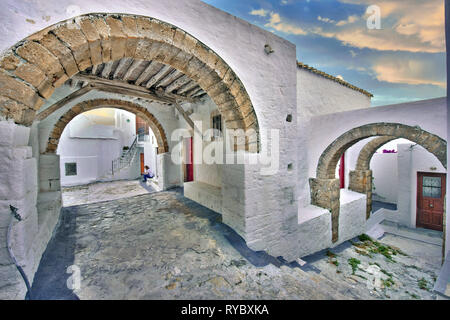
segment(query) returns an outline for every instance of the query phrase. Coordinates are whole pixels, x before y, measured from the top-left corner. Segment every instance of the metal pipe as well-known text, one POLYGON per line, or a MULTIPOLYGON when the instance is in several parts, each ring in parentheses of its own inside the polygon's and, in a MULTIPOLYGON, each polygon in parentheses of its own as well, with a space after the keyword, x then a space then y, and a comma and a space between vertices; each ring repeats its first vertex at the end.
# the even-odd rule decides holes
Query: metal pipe
MULTIPOLYGON (((27 300, 32 300, 32 298, 31 287, 28 279, 23 269, 18 263, 12 251, 12 249, 10 243, 10 238, 12 230, 12 226, 14 221, 12 218, 8 228, 7 235, 7 244, 8 252, 12 260, 22 277, 24 281, 27 288, 27 294, 25 298, 27 300)), ((18 212, 17 213, 18 209, 10 205, 10 209, 12 214, 14 218, 20 222, 22 218, 18 212)))

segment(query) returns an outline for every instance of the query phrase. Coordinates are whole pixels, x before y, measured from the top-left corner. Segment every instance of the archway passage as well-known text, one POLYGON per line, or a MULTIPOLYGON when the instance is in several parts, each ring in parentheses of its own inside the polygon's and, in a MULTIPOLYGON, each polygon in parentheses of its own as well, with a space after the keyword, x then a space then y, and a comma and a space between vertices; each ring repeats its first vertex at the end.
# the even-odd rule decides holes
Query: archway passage
POLYGON ((212 50, 189 34, 173 25, 148 17, 123 14, 88 14, 76 18, 67 20, 49 27, 23 40, 7 51, 0 60, 0 115, 13 119, 16 123, 30 126, 36 116, 36 112, 53 93, 56 88, 75 75, 91 67, 125 58, 148 61, 155 61, 175 68, 194 81, 207 93, 217 106, 224 119, 227 128, 234 129, 252 130, 258 135, 256 139, 245 144, 245 150, 252 152, 259 152, 259 127, 255 111, 248 95, 241 81, 231 68, 212 50))
POLYGON ((349 189, 353 191, 361 193, 365 193, 367 198, 366 203, 366 219, 370 219, 369 218, 372 211, 372 182, 373 180, 372 176, 372 172, 370 169, 370 162, 373 156, 377 150, 385 144, 398 138, 390 136, 384 136, 375 138, 366 144, 361 150, 358 157, 356 166, 356 170, 350 171, 349 176, 349 189))
MULTIPOLYGON (((447 144, 445 140, 416 126, 414 127, 397 123, 372 123, 352 129, 343 134, 330 144, 321 155, 317 167, 316 178, 310 179, 311 199, 311 203, 330 210, 332 218, 332 241, 337 242, 339 238, 339 222, 340 200, 339 180, 335 178, 336 166, 342 154, 353 145, 362 140, 371 137, 377 136, 390 137, 385 139, 403 138, 407 139, 420 145, 436 156, 445 168, 447 159, 447 144)), ((351 174, 350 183, 354 191, 365 193, 371 192, 371 170, 356 170, 351 174)), ((373 154, 372 150, 376 145, 375 141, 373 145, 367 147, 366 152, 362 157, 361 167, 365 167, 373 154)))
POLYGON ((61 116, 51 131, 47 144, 46 153, 55 153, 57 149, 59 140, 65 127, 73 118, 82 113, 90 110, 108 107, 112 107, 128 111, 135 114, 147 122, 155 135, 158 146, 158 154, 165 153, 169 151, 168 141, 164 129, 157 119, 144 107, 129 101, 112 99, 95 99, 93 100, 83 101, 74 106, 61 116))

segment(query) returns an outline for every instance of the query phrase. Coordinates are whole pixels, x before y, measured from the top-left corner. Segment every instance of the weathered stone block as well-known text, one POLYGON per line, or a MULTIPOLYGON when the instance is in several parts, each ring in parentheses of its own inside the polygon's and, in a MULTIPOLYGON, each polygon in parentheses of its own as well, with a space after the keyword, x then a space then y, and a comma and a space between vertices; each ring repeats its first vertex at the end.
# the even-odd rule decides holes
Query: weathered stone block
POLYGON ((49 79, 58 79, 65 73, 62 65, 60 64, 59 59, 43 46, 36 42, 31 41, 27 41, 16 49, 16 53, 23 58, 33 64, 37 66, 46 74, 49 79))
POLYGON ((93 65, 98 65, 103 63, 102 53, 101 38, 96 28, 92 22, 89 18, 83 18, 78 21, 79 25, 87 40, 89 45, 90 55, 91 61, 93 65))
POLYGON ((112 43, 111 60, 114 61, 118 60, 124 57, 126 49, 127 37, 123 30, 123 25, 121 20, 112 17, 111 15, 106 18, 106 22, 110 29, 110 35, 112 43))
POLYGON ((32 88, 19 80, 11 76, 0 70, 0 86, 2 89, 2 95, 8 97, 21 103, 32 109, 37 106, 41 106, 44 102, 32 88))
POLYGON ((80 71, 84 70, 92 65, 90 57, 89 45, 84 35, 79 26, 75 23, 67 23, 69 24, 60 26, 53 31, 58 37, 60 39, 66 43, 68 47, 72 50, 73 55, 80 71))
POLYGON ((96 29, 100 37, 101 41, 102 55, 102 59, 103 63, 105 63, 111 61, 112 42, 110 36, 110 28, 103 18, 97 18, 92 20, 92 22, 96 29))

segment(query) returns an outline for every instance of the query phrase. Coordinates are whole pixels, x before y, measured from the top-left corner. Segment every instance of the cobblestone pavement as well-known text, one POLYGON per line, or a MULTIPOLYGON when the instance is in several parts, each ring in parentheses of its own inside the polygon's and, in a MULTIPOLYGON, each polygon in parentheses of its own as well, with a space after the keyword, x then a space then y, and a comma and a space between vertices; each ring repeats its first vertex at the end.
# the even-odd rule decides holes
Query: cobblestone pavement
MULTIPOLYGON (((254 252, 247 248, 242 239, 229 228, 221 223, 219 215, 183 197, 179 189, 98 203, 63 208, 57 229, 42 259, 33 284, 33 296, 38 299, 251 299, 385 299, 390 297, 376 294, 361 281, 352 281, 336 276, 336 267, 328 262, 328 255, 301 268, 284 265, 277 259, 261 252, 254 252), (67 288, 67 278, 73 279, 75 274, 65 273, 70 265, 79 266, 81 274, 81 287, 72 291, 67 288), (317 274, 317 268, 324 264, 323 271, 317 274)), ((342 276, 350 271, 341 266, 342 276)))
POLYGON ((124 180, 109 182, 98 182, 80 186, 68 187, 64 187, 62 190, 62 194, 63 204, 65 207, 113 200, 145 194, 155 192, 155 190, 151 187, 149 182, 146 184, 140 181, 140 179, 134 180, 124 180))

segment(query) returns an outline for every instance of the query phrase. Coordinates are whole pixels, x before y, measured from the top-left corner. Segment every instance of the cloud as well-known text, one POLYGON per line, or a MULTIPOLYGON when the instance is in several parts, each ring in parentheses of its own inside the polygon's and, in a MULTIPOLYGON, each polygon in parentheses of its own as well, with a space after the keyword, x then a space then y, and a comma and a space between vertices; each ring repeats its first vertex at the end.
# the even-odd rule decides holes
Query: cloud
POLYGON ((253 10, 249 13, 252 15, 258 16, 265 17, 267 16, 269 12, 268 11, 261 8, 262 9, 257 10, 253 10))
POLYGON ((330 19, 330 18, 318 16, 317 19, 320 21, 328 23, 333 23, 334 25, 335 21, 335 20, 330 19))
POLYGON ((414 85, 434 85, 445 89, 446 85, 445 76, 441 70, 439 70, 439 66, 433 61, 415 58, 395 57, 381 57, 373 64, 372 69, 374 72, 377 80, 392 83, 398 83, 414 85))
POLYGON ((266 27, 274 29, 274 30, 288 34, 299 35, 305 35, 309 33, 303 29, 295 24, 282 21, 282 20, 281 16, 277 13, 273 12, 270 13, 270 18, 269 22, 265 24, 266 27))
POLYGON ((342 26, 353 23, 360 19, 360 17, 356 15, 350 15, 346 20, 342 20, 336 23, 336 26, 342 26))
MULTIPOLYGON (((402 50, 416 52, 445 52, 445 16, 444 1, 440 0, 410 0, 406 1, 390 0, 378 0, 376 4, 373 0, 338 0, 342 3, 352 4, 367 7, 374 4, 380 7, 382 30, 368 30, 362 24, 354 27, 336 31, 334 37, 346 43, 360 48, 365 47, 373 49, 386 50, 402 50), (380 40, 386 40, 385 44, 380 46, 380 40), (358 37, 354 41, 350 38, 354 36, 358 37)), ((367 14, 362 17, 367 19, 367 14)))

